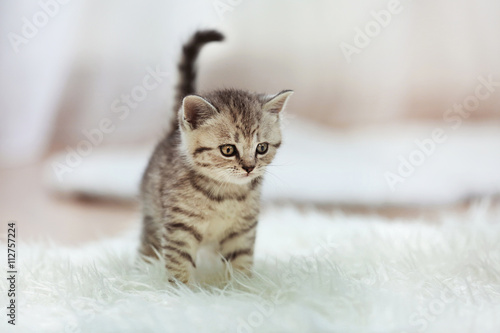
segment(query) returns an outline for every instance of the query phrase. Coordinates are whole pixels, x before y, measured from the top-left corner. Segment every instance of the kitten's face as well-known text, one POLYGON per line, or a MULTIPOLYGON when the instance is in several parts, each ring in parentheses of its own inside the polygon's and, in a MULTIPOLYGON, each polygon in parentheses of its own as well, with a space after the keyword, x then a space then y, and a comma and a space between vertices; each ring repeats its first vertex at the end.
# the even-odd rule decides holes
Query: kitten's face
POLYGON ((215 92, 206 99, 195 96, 190 100, 185 99, 181 122, 181 129, 184 148, 195 169, 206 176, 220 181, 238 184, 244 184, 264 174, 266 166, 272 162, 281 143, 281 136, 279 114, 291 92, 285 92, 273 98, 268 98, 239 91, 232 91, 215 92))

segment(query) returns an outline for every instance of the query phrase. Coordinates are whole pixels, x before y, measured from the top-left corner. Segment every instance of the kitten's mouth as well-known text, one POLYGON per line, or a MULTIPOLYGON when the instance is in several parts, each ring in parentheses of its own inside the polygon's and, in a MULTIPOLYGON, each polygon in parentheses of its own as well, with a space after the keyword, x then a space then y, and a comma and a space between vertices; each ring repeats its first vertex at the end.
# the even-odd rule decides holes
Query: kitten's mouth
POLYGON ((240 174, 236 176, 237 179, 242 180, 249 180, 253 179, 256 175, 255 173, 246 173, 244 174, 240 174))

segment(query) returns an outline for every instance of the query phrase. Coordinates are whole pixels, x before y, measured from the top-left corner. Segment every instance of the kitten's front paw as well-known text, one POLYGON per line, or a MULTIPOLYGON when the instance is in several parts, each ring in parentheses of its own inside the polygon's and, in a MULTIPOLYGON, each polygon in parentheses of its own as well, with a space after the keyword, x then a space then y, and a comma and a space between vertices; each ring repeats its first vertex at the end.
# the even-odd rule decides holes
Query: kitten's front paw
POLYGON ((176 273, 178 274, 169 274, 168 282, 172 284, 178 284, 179 282, 183 284, 190 284, 191 280, 191 278, 189 274, 182 274, 176 273))

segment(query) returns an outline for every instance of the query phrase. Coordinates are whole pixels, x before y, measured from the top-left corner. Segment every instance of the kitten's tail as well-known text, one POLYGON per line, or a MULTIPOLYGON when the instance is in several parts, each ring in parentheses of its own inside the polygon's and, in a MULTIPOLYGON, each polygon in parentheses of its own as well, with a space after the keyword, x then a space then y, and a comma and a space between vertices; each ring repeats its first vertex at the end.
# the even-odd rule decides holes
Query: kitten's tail
POLYGON ((201 31, 197 31, 187 43, 183 45, 181 59, 178 65, 179 76, 178 83, 176 87, 176 92, 174 110, 175 113, 173 121, 173 129, 177 128, 177 117, 176 115, 182 104, 183 98, 187 95, 195 93, 196 69, 195 63, 201 48, 207 43, 215 41, 221 41, 225 38, 221 33, 215 30, 205 30, 201 31))

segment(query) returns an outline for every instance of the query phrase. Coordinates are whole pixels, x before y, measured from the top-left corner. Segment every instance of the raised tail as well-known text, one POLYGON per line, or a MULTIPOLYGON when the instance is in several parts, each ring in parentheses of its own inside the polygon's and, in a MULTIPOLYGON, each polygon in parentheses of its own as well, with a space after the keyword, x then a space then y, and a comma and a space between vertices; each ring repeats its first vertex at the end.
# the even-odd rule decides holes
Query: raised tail
POLYGON ((196 76, 196 60, 201 49, 207 43, 215 41, 221 41, 225 38, 221 33, 215 30, 204 30, 202 31, 197 31, 187 43, 183 47, 180 61, 178 65, 178 71, 179 75, 175 98, 173 123, 171 128, 174 129, 178 127, 177 118, 177 113, 181 106, 183 98, 188 95, 196 92, 195 86, 196 76))

